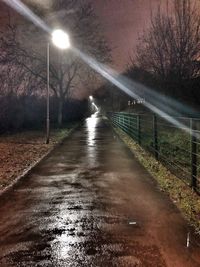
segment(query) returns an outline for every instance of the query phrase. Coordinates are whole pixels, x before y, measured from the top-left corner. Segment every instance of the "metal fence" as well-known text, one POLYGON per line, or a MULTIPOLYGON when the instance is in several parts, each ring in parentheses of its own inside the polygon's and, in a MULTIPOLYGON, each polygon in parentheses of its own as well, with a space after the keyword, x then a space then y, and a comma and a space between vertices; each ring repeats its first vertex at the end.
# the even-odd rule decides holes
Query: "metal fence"
POLYGON ((156 159, 160 161, 177 176, 199 193, 200 193, 200 137, 200 119, 183 117, 176 118, 172 118, 181 123, 176 126, 168 121, 167 119, 159 117, 155 115, 141 115, 129 113, 115 112, 108 113, 108 117, 114 126, 120 128, 136 141, 144 148, 146 149, 154 155, 156 159))

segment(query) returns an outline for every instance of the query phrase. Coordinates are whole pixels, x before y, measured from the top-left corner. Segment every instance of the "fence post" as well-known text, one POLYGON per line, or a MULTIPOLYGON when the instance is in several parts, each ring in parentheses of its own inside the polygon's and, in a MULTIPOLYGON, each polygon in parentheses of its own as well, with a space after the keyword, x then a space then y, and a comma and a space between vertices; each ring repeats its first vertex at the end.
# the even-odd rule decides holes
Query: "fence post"
POLYGON ((140 115, 137 115, 137 130, 138 144, 141 145, 141 124, 140 115))
POLYGON ((130 113, 129 111, 127 118, 127 122, 128 132, 129 137, 130 135, 130 113))
POLYGON ((123 116, 124 115, 120 114, 121 119, 120 123, 122 125, 120 125, 122 129, 123 127, 123 116))
POLYGON ((196 181, 197 171, 197 147, 196 128, 196 124, 194 119, 190 119, 191 138, 191 187, 195 189, 197 185, 197 179, 196 181))
POLYGON ((156 159, 157 161, 158 159, 158 139, 157 124, 157 119, 156 115, 153 115, 153 141, 154 155, 156 159))

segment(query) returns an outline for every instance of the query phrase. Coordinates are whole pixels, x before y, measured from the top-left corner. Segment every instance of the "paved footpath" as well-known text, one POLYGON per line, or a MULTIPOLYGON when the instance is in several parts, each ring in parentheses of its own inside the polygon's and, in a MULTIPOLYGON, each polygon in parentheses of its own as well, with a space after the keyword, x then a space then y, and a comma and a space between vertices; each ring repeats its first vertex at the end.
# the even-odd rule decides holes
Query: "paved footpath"
POLYGON ((100 118, 92 117, 59 147, 10 192, 0 199, 0 267, 21 266, 70 267, 111 266, 171 267, 193 267, 200 266, 200 249, 194 246, 186 249, 186 238, 188 227, 177 209, 164 193, 160 192, 155 182, 124 145, 115 135, 110 127, 100 118))

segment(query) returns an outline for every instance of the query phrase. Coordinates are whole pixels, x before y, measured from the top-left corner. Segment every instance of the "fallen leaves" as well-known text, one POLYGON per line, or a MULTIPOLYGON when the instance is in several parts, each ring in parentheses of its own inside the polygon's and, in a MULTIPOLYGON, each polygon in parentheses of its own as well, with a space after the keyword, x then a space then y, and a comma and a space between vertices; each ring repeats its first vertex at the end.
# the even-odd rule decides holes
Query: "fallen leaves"
POLYGON ((15 134, 9 134, 0 136, 0 191, 7 186, 27 169, 37 161, 44 155, 57 143, 69 134, 70 129, 63 129, 61 130, 53 130, 51 133, 50 143, 45 145, 45 132, 37 131, 27 131, 15 134))

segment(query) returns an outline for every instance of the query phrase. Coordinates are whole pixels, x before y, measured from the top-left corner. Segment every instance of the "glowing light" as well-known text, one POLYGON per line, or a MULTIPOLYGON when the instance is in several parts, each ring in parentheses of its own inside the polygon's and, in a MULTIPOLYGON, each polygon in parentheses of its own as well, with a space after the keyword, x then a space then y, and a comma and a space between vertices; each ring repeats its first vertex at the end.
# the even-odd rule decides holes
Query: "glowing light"
POLYGON ((98 108, 94 102, 92 104, 95 108, 98 112, 98 108))
POLYGON ((46 32, 51 33, 51 30, 49 26, 41 19, 36 15, 24 4, 19 0, 2 0, 4 3, 8 5, 19 13, 23 16, 25 17, 32 22, 37 26, 42 29, 46 32))
POLYGON ((89 96, 90 101, 93 101, 93 96, 89 96))
POLYGON ((97 160, 96 140, 96 127, 98 120, 95 115, 91 115, 93 116, 91 117, 86 120, 87 130, 87 144, 88 142, 87 149, 87 158, 89 166, 92 167, 96 166, 97 160))
MULTIPOLYGON (((135 99, 139 99, 143 98, 143 95, 146 94, 148 98, 145 98, 145 102, 142 104, 145 106, 156 114, 157 114, 164 119, 177 127, 183 128, 186 132, 190 133, 190 129, 185 125, 169 114, 175 112, 178 105, 175 105, 175 101, 165 100, 164 96, 151 91, 151 89, 141 84, 128 79, 122 75, 120 75, 116 72, 110 68, 98 62, 89 56, 74 48, 74 52, 86 63, 93 69, 100 74, 114 85, 116 86, 128 95, 135 99), (167 112, 163 110, 165 105, 167 106, 167 112), (172 104, 167 105, 168 102, 172 104)), ((179 106, 183 106, 181 103, 179 106)))
POLYGON ((96 130, 97 118, 95 117, 91 117, 87 119, 86 122, 88 130, 88 144, 92 146, 95 144, 94 140, 96 132, 96 130))
POLYGON ((52 40, 54 44, 54 45, 61 49, 66 49, 70 47, 70 43, 68 34, 63 31, 59 29, 52 31, 52 40))
MULTIPOLYGON (((134 81, 128 79, 122 75, 119 75, 118 73, 83 53, 79 49, 73 48, 74 52, 87 64, 94 70, 100 74, 105 78, 124 92, 130 96, 135 99, 142 98, 145 94, 145 101, 143 104, 152 111, 165 119, 174 125, 178 127, 184 128, 186 132, 190 132, 190 129, 186 126, 170 115, 171 114, 181 115, 182 111, 194 113, 193 110, 171 98, 162 95, 141 84, 134 81)), ((62 49, 67 49, 70 45, 69 38, 67 34, 58 30, 53 32, 47 24, 30 10, 30 9, 19 0, 1 0, 5 3, 14 9, 19 13, 31 21, 46 32, 52 35, 53 41, 55 45, 62 49)), ((199 136, 196 137, 199 138, 199 136)))

